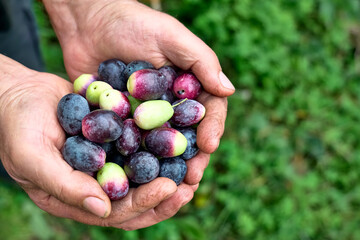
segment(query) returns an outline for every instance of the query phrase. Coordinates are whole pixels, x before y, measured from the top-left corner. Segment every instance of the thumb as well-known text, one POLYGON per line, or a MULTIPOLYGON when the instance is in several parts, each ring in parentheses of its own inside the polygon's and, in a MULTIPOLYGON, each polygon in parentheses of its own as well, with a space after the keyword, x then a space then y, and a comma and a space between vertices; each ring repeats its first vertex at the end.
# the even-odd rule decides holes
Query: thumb
POLYGON ((73 169, 70 165, 68 165, 62 157, 60 152, 54 147, 53 151, 42 154, 32 155, 27 154, 29 159, 29 157, 38 156, 36 159, 36 163, 26 167, 27 174, 32 182, 44 191, 66 204, 83 209, 99 217, 107 217, 111 211, 111 204, 109 199, 96 180, 87 174, 73 169))
POLYGON ((176 21, 179 27, 172 27, 168 34, 169 35, 158 40, 160 41, 159 47, 161 50, 171 62, 182 69, 191 70, 197 77, 202 84, 204 89, 211 94, 221 97, 226 97, 231 95, 235 92, 235 88, 231 82, 222 71, 219 61, 214 51, 199 38, 191 32, 184 26, 180 23, 176 21))

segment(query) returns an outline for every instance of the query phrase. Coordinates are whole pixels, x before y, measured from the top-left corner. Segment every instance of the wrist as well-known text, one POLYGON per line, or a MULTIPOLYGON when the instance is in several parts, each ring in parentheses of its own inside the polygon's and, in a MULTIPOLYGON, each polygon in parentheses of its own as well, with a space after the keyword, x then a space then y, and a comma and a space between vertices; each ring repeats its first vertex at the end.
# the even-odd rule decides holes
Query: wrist
POLYGON ((16 89, 29 79, 30 76, 36 72, 9 58, 4 55, 0 54, 0 117, 0 158, 3 162, 5 168, 7 169, 5 160, 9 158, 3 149, 9 149, 6 141, 5 141, 7 130, 10 129, 9 124, 13 121, 9 121, 10 115, 11 115, 8 110, 14 111, 16 108, 11 107, 8 100, 10 95, 14 99, 19 100, 13 93, 12 95, 14 89, 16 89))

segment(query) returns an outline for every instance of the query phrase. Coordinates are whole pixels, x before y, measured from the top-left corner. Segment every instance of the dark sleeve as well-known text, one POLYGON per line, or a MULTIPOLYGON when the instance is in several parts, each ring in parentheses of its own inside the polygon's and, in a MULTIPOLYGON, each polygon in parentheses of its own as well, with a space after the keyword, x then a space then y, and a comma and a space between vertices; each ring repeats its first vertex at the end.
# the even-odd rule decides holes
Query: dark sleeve
POLYGON ((5 55, 15 60, 32 69, 39 71, 44 71, 44 65, 40 51, 38 33, 35 17, 32 10, 32 0, 0 0, 0 53, 5 55))

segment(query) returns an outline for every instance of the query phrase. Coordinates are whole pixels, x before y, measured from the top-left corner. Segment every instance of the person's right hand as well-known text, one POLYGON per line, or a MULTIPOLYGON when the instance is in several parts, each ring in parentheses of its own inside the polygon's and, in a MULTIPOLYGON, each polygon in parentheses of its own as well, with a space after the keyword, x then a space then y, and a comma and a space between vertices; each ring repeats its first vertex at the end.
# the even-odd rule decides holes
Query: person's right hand
POLYGON ((0 54, 0 74, 4 77, 0 78, 0 158, 9 175, 24 189, 37 206, 55 216, 73 219, 83 223, 102 226, 110 226, 129 230, 151 225, 168 218, 173 215, 192 198, 194 189, 184 184, 177 187, 173 181, 165 178, 158 178, 151 182, 135 189, 131 189, 124 199, 111 202, 95 179, 86 174, 71 168, 62 157, 60 150, 64 143, 66 135, 57 121, 56 113, 57 105, 62 96, 72 91, 72 85, 63 79, 51 74, 32 71, 0 54), (167 200, 171 197, 171 202, 167 200))

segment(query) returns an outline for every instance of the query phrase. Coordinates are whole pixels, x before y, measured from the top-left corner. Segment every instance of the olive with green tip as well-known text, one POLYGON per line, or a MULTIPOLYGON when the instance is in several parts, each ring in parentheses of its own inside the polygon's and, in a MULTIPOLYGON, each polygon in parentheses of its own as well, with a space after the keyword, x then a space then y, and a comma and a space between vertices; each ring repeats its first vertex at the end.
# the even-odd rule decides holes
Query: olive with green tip
POLYGON ((100 81, 93 81, 88 87, 86 91, 86 98, 90 105, 94 107, 99 107, 99 104, 100 96, 105 90, 112 89, 111 85, 108 84, 108 83, 100 81))
POLYGON ((136 125, 142 129, 147 130, 148 130, 156 128, 161 126, 166 122, 172 117, 174 112, 173 108, 169 102, 162 100, 152 100, 141 103, 138 107, 137 107, 134 113, 134 118, 136 125))
POLYGON ((89 74, 82 74, 75 80, 73 84, 74 92, 75 93, 82 95, 84 97, 86 97, 86 92, 89 85, 93 82, 97 80, 97 78, 95 75, 89 74))
POLYGON ((131 108, 130 103, 128 99, 123 93, 118 90, 114 89, 109 89, 102 92, 99 99, 99 103, 100 109, 111 110, 113 111, 120 116, 122 120, 125 120, 129 114, 131 108))
POLYGON ((153 69, 142 69, 132 73, 128 79, 127 86, 128 92, 134 97, 140 100, 150 100, 159 99, 166 91, 168 87, 167 81, 165 77, 162 73, 157 70, 153 69))
POLYGON ((108 162, 98 171, 97 176, 97 180, 101 187, 111 200, 119 200, 125 197, 127 194, 129 190, 129 182, 127 177, 124 171, 118 164, 110 162, 108 162))
POLYGON ((145 140, 145 144, 148 150, 157 156, 162 157, 173 157, 178 156, 184 153, 186 149, 187 145, 187 139, 182 133, 175 129, 171 128, 162 127, 154 129, 146 136, 145 140))

